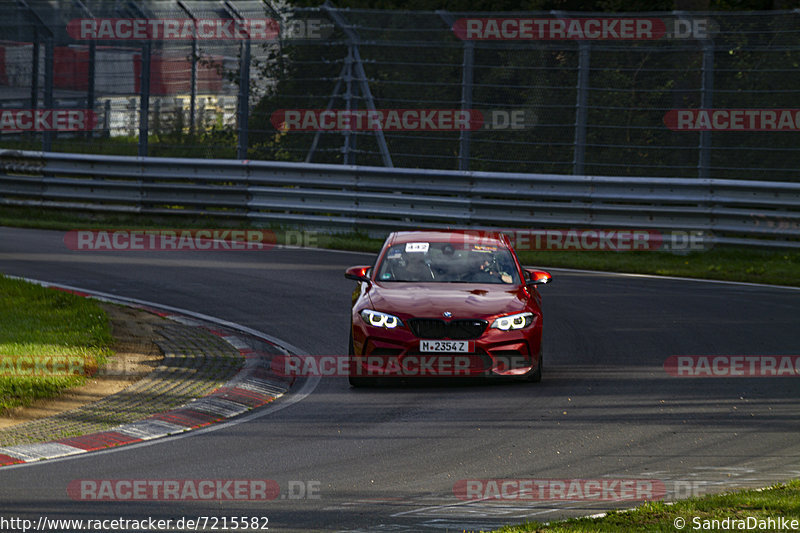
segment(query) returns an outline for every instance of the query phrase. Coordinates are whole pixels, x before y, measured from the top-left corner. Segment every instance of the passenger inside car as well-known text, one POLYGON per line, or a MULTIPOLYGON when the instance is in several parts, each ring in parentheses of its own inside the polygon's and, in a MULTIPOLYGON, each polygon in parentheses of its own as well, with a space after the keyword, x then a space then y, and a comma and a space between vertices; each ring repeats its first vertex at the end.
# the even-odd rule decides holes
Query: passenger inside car
POLYGON ((403 261, 399 266, 399 272, 396 272, 400 279, 407 281, 432 281, 436 279, 434 273, 430 267, 427 253, 415 252, 403 252, 403 261))

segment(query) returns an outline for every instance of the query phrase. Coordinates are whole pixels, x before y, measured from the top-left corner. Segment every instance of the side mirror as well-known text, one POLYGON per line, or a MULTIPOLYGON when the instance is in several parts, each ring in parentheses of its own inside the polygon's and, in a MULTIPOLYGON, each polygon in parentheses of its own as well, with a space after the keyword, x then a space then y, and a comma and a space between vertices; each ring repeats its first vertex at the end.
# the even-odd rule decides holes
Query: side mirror
POLYGON ((345 278, 361 282, 372 283, 368 275, 368 271, 372 268, 369 266, 354 266, 347 269, 344 274, 345 278))
POLYGON ((529 269, 525 269, 526 284, 527 286, 545 284, 552 282, 552 276, 549 272, 544 271, 529 269))

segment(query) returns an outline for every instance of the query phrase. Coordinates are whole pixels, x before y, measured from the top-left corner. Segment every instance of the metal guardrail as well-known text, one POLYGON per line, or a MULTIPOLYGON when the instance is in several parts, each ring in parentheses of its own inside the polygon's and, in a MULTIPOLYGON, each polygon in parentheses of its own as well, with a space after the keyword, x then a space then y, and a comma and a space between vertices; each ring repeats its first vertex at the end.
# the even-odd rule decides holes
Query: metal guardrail
POLYGON ((248 220, 254 223, 312 226, 344 231, 359 229, 371 231, 419 227, 579 228, 681 230, 702 230, 712 233, 715 243, 800 248, 800 183, 710 179, 644 178, 474 172, 234 160, 213 160, 112 156, 0 150, 0 205, 48 207, 103 212, 122 212, 155 215, 214 215, 248 220))

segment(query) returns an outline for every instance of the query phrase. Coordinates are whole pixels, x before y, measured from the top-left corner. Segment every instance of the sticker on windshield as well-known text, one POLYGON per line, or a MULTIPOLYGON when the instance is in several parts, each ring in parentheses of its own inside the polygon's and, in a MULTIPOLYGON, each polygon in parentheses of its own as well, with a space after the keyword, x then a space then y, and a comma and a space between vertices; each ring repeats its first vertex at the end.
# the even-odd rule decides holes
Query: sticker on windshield
POLYGON ((406 243, 405 252, 412 252, 427 253, 429 249, 429 242, 420 242, 416 243, 410 242, 411 243, 406 243))
POLYGON ((480 245, 474 245, 473 247, 473 251, 487 253, 489 253, 497 251, 497 247, 492 246, 480 245))

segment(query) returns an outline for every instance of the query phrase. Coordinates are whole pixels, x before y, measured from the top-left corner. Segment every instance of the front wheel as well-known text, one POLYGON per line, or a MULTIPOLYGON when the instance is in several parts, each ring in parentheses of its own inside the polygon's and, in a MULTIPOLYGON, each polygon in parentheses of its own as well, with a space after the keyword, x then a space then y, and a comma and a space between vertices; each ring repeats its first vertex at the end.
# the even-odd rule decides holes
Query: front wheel
MULTIPOLYGON (((374 385, 374 379, 372 378, 358 377, 350 375, 349 378, 349 383, 351 387, 356 388, 366 387, 374 385)), ((349 348, 348 352, 350 359, 351 370, 354 363, 354 346, 352 334, 352 327, 349 340, 349 348)))
POLYGON ((528 372, 525 376, 525 380, 529 382, 534 382, 536 383, 541 382, 542 378, 543 362, 543 352, 540 352, 539 362, 536 369, 528 372))
POLYGON ((374 378, 355 377, 351 376, 349 378, 349 384, 354 388, 358 388, 369 387, 374 385, 374 378))

